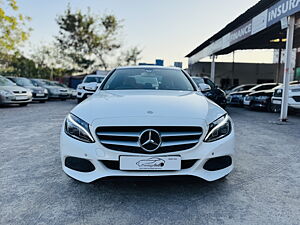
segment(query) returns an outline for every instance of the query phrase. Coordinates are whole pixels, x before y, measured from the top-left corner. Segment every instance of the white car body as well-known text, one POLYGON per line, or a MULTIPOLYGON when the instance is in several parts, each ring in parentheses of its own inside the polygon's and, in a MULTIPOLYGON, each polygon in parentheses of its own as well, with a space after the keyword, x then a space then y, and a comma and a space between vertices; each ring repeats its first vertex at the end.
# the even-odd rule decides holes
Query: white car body
MULTIPOLYGON (((72 137, 65 132, 65 124, 61 131, 60 145, 62 165, 64 172, 77 180, 88 183, 104 177, 115 176, 155 176, 188 175, 199 177, 209 181, 217 180, 229 174, 233 169, 233 161, 224 168, 213 170, 203 169, 209 162, 213 164, 217 160, 233 158, 235 141, 233 124, 225 110, 206 98, 199 90, 189 91, 159 90, 101 90, 104 85, 92 96, 71 111, 72 117, 68 116, 65 122, 73 121, 76 116, 87 123, 93 143, 87 143, 72 137), (220 120, 212 130, 220 128, 225 121, 232 125, 227 135, 218 140, 210 142, 203 141, 214 132, 208 128, 216 119, 220 120), (85 160, 92 164, 94 168, 92 171, 85 172, 72 169, 65 165, 71 157, 75 159, 85 160), (146 137, 149 135, 149 141, 153 143, 155 135, 161 139, 157 150, 153 151, 144 151, 141 140, 146 137), (109 147, 110 140, 106 141, 105 136, 110 134, 112 138, 123 137, 120 142, 125 148, 116 150, 109 147), (182 144, 192 142, 193 146, 177 151, 170 151, 168 146, 185 146, 182 144), (147 168, 135 169, 136 166, 147 166, 144 160, 161 162, 152 164, 151 172, 147 168), (126 137, 136 138, 137 142, 123 142, 126 137), (197 136, 196 140, 185 140, 189 135, 197 136), (139 132, 126 132, 126 129, 139 129, 139 132), (193 130, 202 128, 199 137, 197 132, 193 130), (170 128, 179 129, 168 133, 170 128), (119 166, 111 168, 112 163, 119 166), (164 170, 164 166, 173 170, 164 170), (137 152, 133 152, 133 148, 138 149, 137 152), (114 129, 109 132, 104 129, 114 129), (164 147, 166 152, 160 152, 164 147), (124 166, 128 169, 119 169, 124 166), (123 129, 121 133, 116 130, 123 129), (191 132, 187 130, 194 128, 191 132), (131 163, 130 167, 125 166, 131 163), (121 158, 124 158, 122 163, 121 158)), ((166 69, 183 71, 177 68, 152 67, 166 69)), ((126 67, 121 69, 129 69, 138 67, 126 67)), ((197 86, 189 79, 195 88, 197 86)), ((104 82, 109 79, 110 74, 104 82)))
POLYGON ((102 83, 101 82, 105 77, 104 75, 87 75, 84 79, 82 83, 77 86, 77 98, 80 102, 81 101, 89 97, 94 94, 94 92, 86 89, 85 87, 91 85, 98 84, 102 83), (87 82, 89 78, 91 78, 100 79, 101 81, 99 82, 87 82))
MULTIPOLYGON (((300 84, 295 84, 293 85, 289 85, 289 91, 288 106, 291 108, 299 110, 300 108, 300 84)), ((272 104, 278 107, 280 107, 282 102, 282 98, 283 88, 282 86, 276 89, 272 98, 272 104)))

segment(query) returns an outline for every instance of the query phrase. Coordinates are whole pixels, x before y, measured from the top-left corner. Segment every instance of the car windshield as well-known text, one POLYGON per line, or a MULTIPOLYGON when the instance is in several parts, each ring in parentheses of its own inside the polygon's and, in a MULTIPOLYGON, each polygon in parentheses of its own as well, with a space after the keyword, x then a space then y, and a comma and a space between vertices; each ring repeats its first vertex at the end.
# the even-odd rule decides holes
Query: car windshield
POLYGON ((17 85, 22 86, 33 86, 33 85, 32 81, 26 78, 13 78, 13 79, 17 85))
POLYGON ((0 77, 0 86, 15 86, 15 83, 4 77, 0 77))
POLYGON ((192 77, 193 81, 198 85, 204 83, 204 82, 203 78, 197 77, 192 77))
POLYGON ((46 80, 37 80, 37 84, 38 83, 42 85, 53 86, 58 86, 56 84, 50 81, 46 80))
POLYGON ((85 77, 85 78, 83 82, 84 83, 93 83, 91 82, 101 83, 103 81, 104 77, 98 77, 92 76, 89 76, 85 77))
POLYGON ((137 89, 144 90, 142 89, 165 90, 173 90, 190 91, 194 91, 194 87, 185 75, 181 70, 169 69, 145 68, 131 68, 129 69, 117 69, 109 78, 105 84, 102 89, 105 90, 128 90, 137 89))

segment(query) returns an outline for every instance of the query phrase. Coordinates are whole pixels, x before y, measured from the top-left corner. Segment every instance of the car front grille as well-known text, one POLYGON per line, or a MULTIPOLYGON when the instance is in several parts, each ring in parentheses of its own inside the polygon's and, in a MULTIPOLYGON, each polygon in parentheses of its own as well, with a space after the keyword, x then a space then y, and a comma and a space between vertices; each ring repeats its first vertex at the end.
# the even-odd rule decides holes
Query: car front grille
POLYGON ((296 102, 300 102, 300 96, 293 96, 293 98, 296 102))
MULTIPOLYGON (((120 165, 119 161, 104 160, 100 160, 100 162, 104 164, 104 166, 108 168, 108 169, 115 170, 120 170, 120 165)), ((181 163, 181 169, 188 169, 194 166, 195 164, 198 160, 182 160, 181 163)), ((140 172, 145 172, 144 170, 140 172)), ((151 171, 154 172, 156 171, 151 171)), ((158 172, 160 172, 159 170, 158 172)))
POLYGON ((186 150, 192 148, 197 145, 202 135, 203 131, 201 127, 171 126, 159 126, 147 127, 129 126, 124 127, 98 127, 96 130, 96 134, 101 144, 105 147, 109 149, 118 151, 125 152, 144 154, 156 154, 172 152, 181 151, 186 150), (160 147, 156 151, 152 152, 147 152, 141 148, 139 142, 139 138, 143 131, 147 130, 152 129, 156 131, 160 134, 162 142, 160 147))
POLYGON ((24 91, 13 91, 14 94, 22 94, 23 92, 23 94, 28 92, 24 91))

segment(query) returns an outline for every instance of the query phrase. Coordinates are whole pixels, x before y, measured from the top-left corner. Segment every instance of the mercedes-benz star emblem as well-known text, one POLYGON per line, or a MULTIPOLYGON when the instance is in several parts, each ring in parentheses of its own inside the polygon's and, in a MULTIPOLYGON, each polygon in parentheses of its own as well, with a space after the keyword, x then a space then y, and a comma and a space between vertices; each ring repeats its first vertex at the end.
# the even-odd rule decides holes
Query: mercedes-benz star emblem
POLYGON ((161 145, 161 143, 162 143, 160 134, 156 130, 150 129, 149 129, 142 132, 139 138, 139 144, 142 149, 148 152, 153 152, 157 150, 161 145))

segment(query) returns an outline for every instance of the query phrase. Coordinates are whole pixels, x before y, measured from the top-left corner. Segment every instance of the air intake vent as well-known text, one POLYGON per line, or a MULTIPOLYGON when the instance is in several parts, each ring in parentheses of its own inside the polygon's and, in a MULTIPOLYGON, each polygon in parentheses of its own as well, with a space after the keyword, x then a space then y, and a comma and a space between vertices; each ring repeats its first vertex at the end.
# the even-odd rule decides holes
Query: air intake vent
POLYGON ((202 127, 180 127, 182 126, 170 127, 171 126, 165 127, 158 126, 152 127, 135 127, 100 127, 96 129, 96 133, 102 145, 109 149, 118 151, 134 153, 155 154, 173 152, 186 150, 191 148, 198 144, 199 140, 202 135, 202 127), (157 131, 161 137, 161 145, 156 151, 152 152, 148 152, 140 147, 139 138, 141 134, 145 131, 150 129, 157 131))

